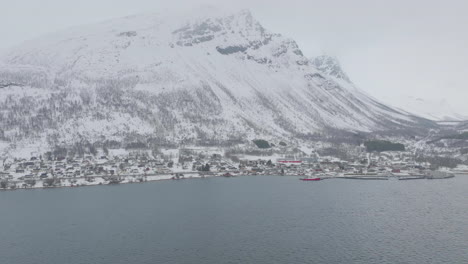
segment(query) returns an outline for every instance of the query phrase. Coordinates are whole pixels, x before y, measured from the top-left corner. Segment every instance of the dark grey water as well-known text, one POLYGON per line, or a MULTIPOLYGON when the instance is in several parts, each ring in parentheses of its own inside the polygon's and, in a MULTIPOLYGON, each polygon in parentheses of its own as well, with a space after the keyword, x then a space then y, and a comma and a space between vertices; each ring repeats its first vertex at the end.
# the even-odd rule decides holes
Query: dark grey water
POLYGON ((375 181, 332 180, 318 182, 301 182, 296 177, 254 177, 222 178, 158 182, 129 185, 0 192, 0 264, 40 264, 201 263, 394 263, 468 263, 468 176, 445 180, 375 181))

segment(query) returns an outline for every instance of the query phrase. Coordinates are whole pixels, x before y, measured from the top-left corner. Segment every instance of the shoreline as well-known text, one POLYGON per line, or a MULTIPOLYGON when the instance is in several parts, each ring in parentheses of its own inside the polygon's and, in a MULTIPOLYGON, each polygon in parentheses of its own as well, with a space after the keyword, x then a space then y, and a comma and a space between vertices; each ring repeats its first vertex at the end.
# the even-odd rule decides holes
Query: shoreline
MULTIPOLYGON (((136 181, 125 179, 120 182, 116 183, 109 182, 104 180, 103 177, 110 177, 108 176, 93 176, 94 179, 99 178, 103 181, 95 182, 90 182, 86 181, 86 184, 69 184, 58 186, 43 186, 43 184, 36 186, 30 187, 4 188, 0 188, 0 192, 3 191, 34 190, 54 189, 61 188, 73 188, 86 187, 105 186, 109 186, 127 184, 143 184, 148 182, 167 181, 171 180, 175 181, 184 180, 199 179, 220 177, 224 177, 228 178, 232 177, 253 176, 270 176, 293 177, 304 177, 301 175, 274 175, 244 174, 227 177, 220 174, 213 173, 209 175, 187 174, 190 176, 184 176, 176 179, 174 174, 149 175, 145 176, 140 175, 130 176, 118 176, 121 177, 129 177, 138 178, 145 177, 145 179, 136 181), (147 178, 152 177, 154 178, 147 178)), ((356 177, 336 176, 338 177, 325 177, 320 180, 340 179, 347 180, 388 180, 388 177, 356 177)), ((434 180, 436 179, 420 178, 414 178, 414 180, 419 179, 434 180)), ((413 180, 413 178, 404 178, 398 180, 413 180)), ((448 177, 446 178, 437 178, 440 179, 449 179, 455 177, 448 177)), ((37 180, 38 182, 43 183, 45 180, 37 180)), ((72 180, 75 178, 67 178, 65 180, 72 180)), ((456 176, 464 175, 466 176, 468 174, 459 174, 456 176)))
MULTIPOLYGON (((112 183, 104 180, 103 177, 110 177, 108 176, 92 176, 95 180, 99 178, 99 181, 92 182, 84 181, 80 182, 82 183, 59 185, 61 186, 43 186, 44 180, 36 180, 36 185, 31 187, 24 187, 22 186, 14 188, 0 188, 0 191, 6 191, 29 190, 49 189, 66 188, 93 187, 96 186, 107 186, 127 184, 141 184, 149 182, 165 181, 174 180, 201 179, 215 177, 222 177, 222 175, 207 175, 203 176, 192 174, 176 179, 174 175, 168 174, 163 174, 159 175, 151 175, 143 176, 145 175, 125 176, 115 176, 118 177, 126 177, 140 178, 144 177, 144 180, 134 180, 125 179, 120 182, 116 183, 112 183)), ((63 178, 59 180, 74 180, 74 178, 69 178, 63 179, 63 178)), ((15 184, 21 183, 24 185, 25 181, 20 181, 15 184)), ((84 177, 75 179, 78 180, 84 180, 84 177)))

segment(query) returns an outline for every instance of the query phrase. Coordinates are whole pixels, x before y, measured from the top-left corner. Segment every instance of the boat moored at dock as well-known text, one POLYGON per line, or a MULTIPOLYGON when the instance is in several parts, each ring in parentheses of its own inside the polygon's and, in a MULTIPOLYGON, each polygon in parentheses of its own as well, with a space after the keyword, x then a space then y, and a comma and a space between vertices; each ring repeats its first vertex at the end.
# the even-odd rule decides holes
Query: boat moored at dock
POLYGON ((322 179, 320 178, 312 178, 306 177, 308 178, 302 178, 299 180, 304 181, 319 181, 322 179))

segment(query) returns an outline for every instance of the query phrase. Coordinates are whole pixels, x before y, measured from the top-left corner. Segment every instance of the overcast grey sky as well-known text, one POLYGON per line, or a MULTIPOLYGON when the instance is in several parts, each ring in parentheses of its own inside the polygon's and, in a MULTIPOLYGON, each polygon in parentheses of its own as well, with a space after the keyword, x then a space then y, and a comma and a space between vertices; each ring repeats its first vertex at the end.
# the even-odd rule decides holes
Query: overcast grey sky
POLYGON ((463 114, 468 115, 468 31, 468 1, 464 0, 352 0, 290 0, 286 1, 264 0, 239 0, 235 1, 213 0, 80 0, 0 0, 2 11, 0 18, 0 51, 4 52, 10 47, 32 38, 70 26, 97 22, 111 18, 139 13, 156 12, 167 9, 188 9, 199 4, 210 4, 250 9, 256 18, 269 30, 295 39, 308 57, 323 53, 337 56, 352 80, 359 86, 377 98, 395 97, 396 94, 410 95, 430 100, 440 100, 444 98, 463 114))

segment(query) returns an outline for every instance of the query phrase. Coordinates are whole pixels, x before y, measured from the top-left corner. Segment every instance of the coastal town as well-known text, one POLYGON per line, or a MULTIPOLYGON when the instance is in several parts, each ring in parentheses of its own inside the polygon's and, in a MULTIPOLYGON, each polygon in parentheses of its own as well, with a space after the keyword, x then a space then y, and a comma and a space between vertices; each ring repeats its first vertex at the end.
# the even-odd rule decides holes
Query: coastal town
POLYGON ((303 152, 295 153, 277 153, 257 151, 250 154, 234 154, 223 149, 211 148, 182 148, 180 149, 166 149, 157 155, 146 150, 132 151, 100 151, 97 155, 67 156, 54 155, 50 153, 44 155, 32 156, 28 159, 4 159, 0 171, 0 190, 6 190, 36 188, 73 187, 130 183, 138 183, 161 180, 177 180, 193 178, 202 178, 219 176, 226 177, 261 175, 295 176, 305 180, 347 179, 378 180, 396 179, 401 180, 426 179, 441 179, 453 177, 457 174, 468 174, 468 167, 459 166, 454 169, 441 167, 437 168, 429 162, 417 162, 411 152, 399 151, 376 152, 374 153, 362 152, 352 159, 344 160, 334 156, 321 156, 314 152, 307 154, 303 152))

